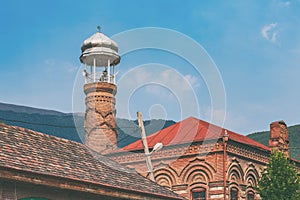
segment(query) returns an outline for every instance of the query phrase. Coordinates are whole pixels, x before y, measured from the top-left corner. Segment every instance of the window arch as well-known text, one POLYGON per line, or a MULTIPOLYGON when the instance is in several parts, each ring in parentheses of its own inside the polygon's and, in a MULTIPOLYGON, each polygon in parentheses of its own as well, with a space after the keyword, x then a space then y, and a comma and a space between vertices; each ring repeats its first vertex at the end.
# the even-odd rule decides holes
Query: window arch
POLYGON ((245 183, 247 186, 248 187, 255 188, 257 185, 257 183, 259 179, 259 175, 254 165, 252 164, 250 164, 247 169, 245 175, 245 183))
POLYGON ((206 188, 198 187, 199 188, 195 188, 191 190, 191 194, 192 198, 190 199, 195 200, 206 200, 207 198, 206 199, 207 195, 206 188))
POLYGON ((250 191, 247 191, 246 196, 246 200, 254 200, 255 194, 252 190, 248 190, 250 191))
POLYGON ((232 164, 231 162, 229 169, 228 167, 228 171, 227 176, 228 180, 239 183, 240 184, 244 182, 244 173, 242 168, 239 163, 235 162, 233 162, 232 164))
POLYGON ((164 186, 170 188, 174 185, 176 185, 176 177, 175 179, 176 172, 170 168, 159 168, 161 169, 157 169, 154 173, 154 176, 156 181, 159 185, 164 186))
POLYGON ((157 176, 156 175, 155 179, 158 184, 165 187, 171 188, 172 186, 172 182, 169 176, 165 174, 161 174, 157 176))

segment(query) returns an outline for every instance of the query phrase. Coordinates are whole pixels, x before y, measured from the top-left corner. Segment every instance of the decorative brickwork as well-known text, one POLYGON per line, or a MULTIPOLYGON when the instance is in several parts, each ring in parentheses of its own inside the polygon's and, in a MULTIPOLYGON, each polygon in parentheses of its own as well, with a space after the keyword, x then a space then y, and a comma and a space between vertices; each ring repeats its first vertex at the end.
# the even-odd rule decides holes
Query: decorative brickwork
POLYGON ((117 143, 116 119, 115 117, 116 113, 115 106, 115 96, 117 89, 116 85, 110 83, 104 82, 95 82, 95 83, 84 84, 84 91, 86 95, 86 102, 85 125, 85 144, 91 149, 99 153, 104 153, 116 149, 117 143))
MULTIPOLYGON (((168 146, 158 152, 153 153, 152 157, 152 161, 154 168, 154 175, 157 183, 170 189, 188 199, 191 199, 192 191, 205 189, 206 193, 206 199, 211 199, 224 200, 224 179, 223 175, 224 155, 224 147, 223 142, 220 138, 216 143, 209 143, 205 144, 199 143, 194 143, 190 146, 178 145, 168 146)), ((258 200, 259 196, 254 192, 260 175, 260 168, 264 167, 268 161, 268 152, 264 150, 234 142, 229 139, 226 151, 227 157, 225 169, 226 179, 226 199, 229 199, 229 195, 231 188, 237 188, 239 199, 246 200, 247 194, 252 192, 258 200)), ((108 155, 115 160, 137 170, 138 172, 146 177, 148 176, 143 150, 134 152, 121 152, 108 155)))
MULTIPOLYGON (((239 200, 256 199, 261 199, 255 190, 257 186, 261 171, 265 167, 269 160, 270 148, 251 139, 242 135, 217 127, 211 126, 206 122, 192 118, 188 118, 156 133, 148 137, 149 145, 151 149, 157 142, 161 142, 165 145, 162 150, 153 153, 151 157, 154 168, 154 174, 156 182, 161 185, 171 189, 178 194, 188 199, 192 199, 192 193, 201 191, 202 198, 204 194, 207 199, 222 200, 234 199, 235 195, 239 200), (196 131, 196 135, 188 140, 191 127, 196 131), (221 129, 221 134, 214 134, 213 130, 220 133, 221 129), (226 131, 228 140, 224 140, 226 131), (185 138, 182 140, 177 140, 172 138, 185 138), (198 129, 193 128, 198 125, 198 129), (184 139, 186 143, 181 143, 184 139), (207 128, 214 127, 214 129, 207 128)), ((117 152, 107 155, 115 160, 129 167, 134 168, 141 174, 146 177, 148 176, 148 170, 145 161, 145 157, 140 140, 130 144, 117 152)), ((271 123, 271 138, 282 138, 279 142, 284 141, 288 141, 286 125, 278 123, 271 123)), ((300 163, 294 160, 298 170, 300 169, 300 163)))

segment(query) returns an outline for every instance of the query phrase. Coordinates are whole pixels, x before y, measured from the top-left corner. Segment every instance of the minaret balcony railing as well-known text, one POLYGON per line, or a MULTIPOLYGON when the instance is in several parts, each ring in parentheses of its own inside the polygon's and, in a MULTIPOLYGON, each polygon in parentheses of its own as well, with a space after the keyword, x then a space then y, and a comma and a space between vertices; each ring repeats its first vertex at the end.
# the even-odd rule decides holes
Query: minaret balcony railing
POLYGON ((98 82, 105 82, 107 83, 116 84, 116 80, 115 75, 105 75, 102 73, 93 73, 91 74, 86 74, 85 77, 85 84, 93 83, 98 82))

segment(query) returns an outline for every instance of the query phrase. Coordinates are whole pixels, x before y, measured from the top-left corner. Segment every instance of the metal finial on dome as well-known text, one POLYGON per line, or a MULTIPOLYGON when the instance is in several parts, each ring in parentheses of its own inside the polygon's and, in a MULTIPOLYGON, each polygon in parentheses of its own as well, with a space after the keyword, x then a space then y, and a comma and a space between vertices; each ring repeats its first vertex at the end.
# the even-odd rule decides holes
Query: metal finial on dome
POLYGON ((97 26, 98 32, 101 32, 101 26, 99 25, 97 26))

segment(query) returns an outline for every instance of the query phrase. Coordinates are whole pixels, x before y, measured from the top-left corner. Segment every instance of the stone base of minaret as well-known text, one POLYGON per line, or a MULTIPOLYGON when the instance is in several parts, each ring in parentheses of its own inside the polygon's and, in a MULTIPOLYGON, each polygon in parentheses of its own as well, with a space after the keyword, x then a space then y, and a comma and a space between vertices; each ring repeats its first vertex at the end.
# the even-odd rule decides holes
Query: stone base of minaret
POLYGON ((84 91, 86 95, 85 104, 86 102, 85 124, 84 122, 85 132, 85 143, 87 147, 96 152, 103 154, 109 153, 110 152, 117 148, 117 136, 116 123, 115 96, 117 89, 116 85, 110 83, 102 82, 95 82, 95 83, 84 84, 84 91))

